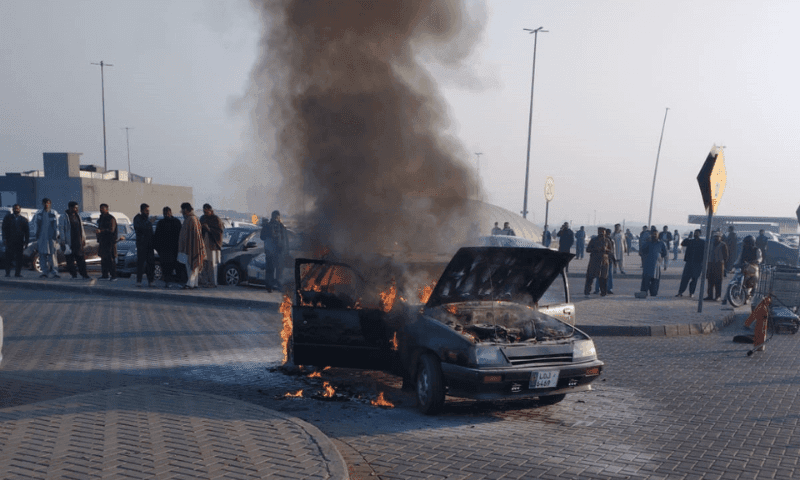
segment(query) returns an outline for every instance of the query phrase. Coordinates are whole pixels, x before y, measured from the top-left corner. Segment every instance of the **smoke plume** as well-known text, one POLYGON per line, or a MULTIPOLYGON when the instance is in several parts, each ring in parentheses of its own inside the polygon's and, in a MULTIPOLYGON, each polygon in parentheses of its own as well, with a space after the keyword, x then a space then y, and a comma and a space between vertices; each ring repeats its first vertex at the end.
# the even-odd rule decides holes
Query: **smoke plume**
POLYGON ((467 14, 462 2, 454 0, 279 0, 254 2, 264 25, 261 57, 253 72, 255 134, 261 142, 276 141, 273 157, 281 178, 281 197, 290 217, 305 214, 303 225, 319 242, 343 258, 395 251, 434 252, 451 251, 455 241, 463 240, 471 226, 467 197, 476 197, 476 180, 466 162, 471 157, 457 140, 447 133, 450 126, 446 107, 434 80, 419 61, 420 56, 454 66, 467 56, 482 27, 467 14))

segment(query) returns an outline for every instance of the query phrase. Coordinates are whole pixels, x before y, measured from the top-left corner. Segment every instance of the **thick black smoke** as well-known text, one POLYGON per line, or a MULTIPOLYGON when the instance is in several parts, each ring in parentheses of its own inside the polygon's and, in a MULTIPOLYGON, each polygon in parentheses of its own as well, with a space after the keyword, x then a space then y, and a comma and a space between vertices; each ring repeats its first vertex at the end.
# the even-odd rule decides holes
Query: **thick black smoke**
POLYGON ((467 199, 476 195, 476 180, 466 162, 471 157, 455 138, 448 136, 447 109, 433 79, 418 61, 420 55, 456 65, 466 57, 478 35, 464 36, 464 32, 479 33, 481 27, 469 18, 461 1, 411 0, 394 1, 316 0, 259 1, 255 3, 265 26, 261 58, 253 73, 257 134, 276 138, 275 158, 282 178, 282 198, 293 198, 294 215, 307 211, 303 224, 324 245, 341 257, 365 256, 392 251, 434 252, 449 251, 457 241, 463 241, 472 224, 467 199))

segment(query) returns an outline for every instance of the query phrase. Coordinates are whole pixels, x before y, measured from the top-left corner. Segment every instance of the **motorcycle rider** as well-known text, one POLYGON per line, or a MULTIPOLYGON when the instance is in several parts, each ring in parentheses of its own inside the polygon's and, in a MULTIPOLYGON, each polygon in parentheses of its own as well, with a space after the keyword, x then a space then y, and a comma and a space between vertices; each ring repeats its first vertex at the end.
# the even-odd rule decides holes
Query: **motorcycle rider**
POLYGON ((751 235, 744 237, 742 251, 739 260, 734 267, 741 268, 744 279, 743 284, 745 288, 745 304, 750 298, 753 290, 758 282, 759 272, 759 265, 763 260, 762 250, 756 246, 756 239, 751 235))

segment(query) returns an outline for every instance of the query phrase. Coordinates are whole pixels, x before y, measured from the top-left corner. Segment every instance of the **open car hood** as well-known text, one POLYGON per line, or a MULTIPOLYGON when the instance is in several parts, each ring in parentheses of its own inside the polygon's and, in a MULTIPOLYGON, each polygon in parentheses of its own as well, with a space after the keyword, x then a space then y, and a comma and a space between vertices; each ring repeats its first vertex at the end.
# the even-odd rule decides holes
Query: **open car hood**
POLYGON ((533 304, 537 302, 573 257, 573 254, 538 248, 512 247, 465 247, 458 250, 446 268, 436 285, 425 307, 434 307, 444 304, 471 301, 508 301, 525 304, 533 304))

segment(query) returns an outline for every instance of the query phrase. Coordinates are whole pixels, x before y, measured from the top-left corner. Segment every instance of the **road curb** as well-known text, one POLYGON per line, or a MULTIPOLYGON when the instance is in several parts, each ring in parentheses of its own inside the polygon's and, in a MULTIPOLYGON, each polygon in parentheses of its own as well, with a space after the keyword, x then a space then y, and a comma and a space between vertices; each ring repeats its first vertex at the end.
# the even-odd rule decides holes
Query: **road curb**
POLYGON ((214 297, 192 294, 182 294, 176 291, 169 293, 162 292, 149 288, 141 290, 136 290, 113 288, 107 288, 97 285, 96 279, 82 284, 66 284, 59 282, 49 282, 9 280, 0 277, 0 286, 20 288, 32 290, 54 290, 95 295, 163 300, 184 303, 251 308, 277 309, 281 302, 214 297))
POLYGON ((665 337, 675 337, 695 335, 703 335, 717 332, 721 329, 731 324, 737 315, 735 311, 720 320, 695 323, 667 325, 643 326, 620 326, 598 325, 576 325, 579 329, 592 336, 642 336, 665 337))

